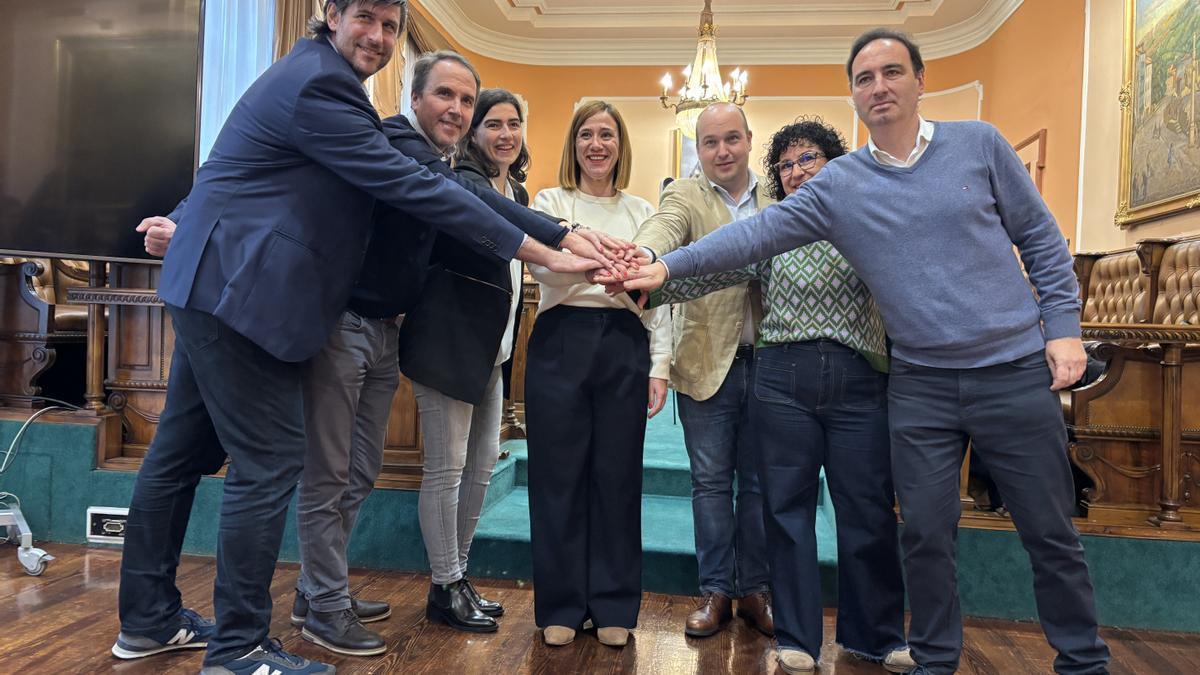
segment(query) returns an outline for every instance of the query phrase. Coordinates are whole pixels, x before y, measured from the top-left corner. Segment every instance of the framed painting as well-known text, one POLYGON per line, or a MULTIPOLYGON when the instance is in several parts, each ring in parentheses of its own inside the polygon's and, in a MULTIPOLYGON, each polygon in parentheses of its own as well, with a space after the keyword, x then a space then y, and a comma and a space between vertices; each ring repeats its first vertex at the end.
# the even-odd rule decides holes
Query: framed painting
POLYGON ((1117 226, 1125 228, 1200 205, 1200 53, 1197 42, 1200 37, 1200 3, 1193 0, 1125 0, 1124 85, 1119 96, 1122 113, 1118 207, 1114 220, 1117 226))
POLYGON ((671 177, 677 179, 699 175, 701 171, 699 159, 696 152, 696 145, 694 139, 686 137, 678 127, 674 127, 669 131, 671 142, 672 164, 671 163, 672 172, 671 177))

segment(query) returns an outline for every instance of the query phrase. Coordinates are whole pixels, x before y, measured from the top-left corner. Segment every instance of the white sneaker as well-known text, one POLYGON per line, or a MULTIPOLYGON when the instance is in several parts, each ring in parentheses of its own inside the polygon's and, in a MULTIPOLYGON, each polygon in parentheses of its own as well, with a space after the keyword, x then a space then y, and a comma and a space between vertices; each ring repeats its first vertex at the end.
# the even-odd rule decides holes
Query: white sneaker
POLYGON ((917 664, 913 658, 909 647, 905 647, 891 652, 884 658, 882 664, 887 671, 894 673, 908 673, 916 668, 917 664))
POLYGON ((803 651, 795 649, 786 649, 782 648, 778 650, 777 659, 782 670, 793 675, 807 675, 815 672, 816 664, 813 658, 807 653, 803 651))

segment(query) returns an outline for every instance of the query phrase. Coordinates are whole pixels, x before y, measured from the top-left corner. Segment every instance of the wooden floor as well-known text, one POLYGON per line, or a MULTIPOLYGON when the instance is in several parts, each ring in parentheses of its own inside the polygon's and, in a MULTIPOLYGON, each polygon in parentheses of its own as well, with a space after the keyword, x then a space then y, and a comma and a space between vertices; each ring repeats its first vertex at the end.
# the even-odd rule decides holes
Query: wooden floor
MULTIPOLYGON (((358 570, 351 575, 354 594, 390 602, 395 611, 389 620, 370 625, 383 634, 390 647, 388 654, 372 658, 335 657, 303 640, 287 619, 297 573, 296 565, 281 564, 272 588, 276 606, 272 630, 288 650, 336 664, 341 673, 699 673, 778 673, 770 641, 737 621, 731 629, 701 641, 684 637, 681 628, 695 600, 686 597, 646 594, 639 625, 629 645, 622 651, 601 646, 592 634, 583 634, 570 646, 552 649, 543 645, 534 625, 531 588, 510 581, 479 581, 476 586, 507 606, 499 634, 484 636, 464 634, 423 620, 423 605, 429 577, 408 573, 358 570)), ((25 576, 11 546, 0 547, 0 673, 154 673, 197 672, 201 662, 201 651, 178 652, 125 663, 108 654, 118 629, 116 605, 120 552, 53 544, 47 548, 58 557, 41 577, 25 576)), ((960 674, 1051 673, 1052 654, 1036 624, 989 620, 969 620, 965 633, 966 644, 960 674)), ((1200 672, 1200 636, 1113 629, 1102 631, 1113 652, 1112 675, 1191 674, 1200 672)), ((211 558, 185 557, 177 579, 187 604, 210 617, 214 564, 211 558)), ((834 614, 826 610, 823 675, 883 674, 880 666, 855 660, 833 644, 834 614)))

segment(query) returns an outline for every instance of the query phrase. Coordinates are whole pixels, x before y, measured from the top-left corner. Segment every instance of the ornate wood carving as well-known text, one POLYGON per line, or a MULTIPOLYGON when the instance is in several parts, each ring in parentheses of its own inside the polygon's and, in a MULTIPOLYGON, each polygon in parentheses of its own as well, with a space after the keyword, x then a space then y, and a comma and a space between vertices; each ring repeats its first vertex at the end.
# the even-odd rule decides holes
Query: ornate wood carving
POLYGON ((57 289, 53 287, 54 261, 16 260, 0 261, 0 400, 5 405, 17 407, 40 407, 42 402, 33 397, 43 395, 78 400, 82 393, 85 335, 71 319, 69 311, 53 302, 57 289))

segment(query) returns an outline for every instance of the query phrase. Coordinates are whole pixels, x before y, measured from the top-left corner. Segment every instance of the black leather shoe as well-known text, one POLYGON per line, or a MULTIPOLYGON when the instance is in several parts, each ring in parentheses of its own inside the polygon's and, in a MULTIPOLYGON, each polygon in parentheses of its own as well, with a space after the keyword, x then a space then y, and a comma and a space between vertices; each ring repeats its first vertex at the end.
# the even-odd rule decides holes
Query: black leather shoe
POLYGON ((466 591, 464 582, 460 580, 448 585, 431 584, 427 600, 426 617, 429 621, 443 623, 455 629, 468 632, 494 632, 499 629, 496 620, 480 611, 466 591))
POLYGON ((336 653, 354 656, 372 656, 384 653, 386 649, 386 644, 380 635, 364 627, 353 611, 349 609, 331 612, 309 611, 302 632, 303 638, 336 653))
POLYGON ((385 602, 351 598, 352 609, 362 623, 369 623, 386 619, 391 616, 391 609, 389 604, 385 602))
POLYGON ((461 581, 467 594, 478 608, 485 614, 492 617, 501 617, 504 613, 504 608, 500 603, 483 598, 477 591, 469 579, 463 578, 461 581))
MULTIPOLYGON (((363 624, 387 619, 391 614, 391 609, 388 603, 351 598, 351 608, 363 624)), ((304 625, 309 609, 309 602, 303 593, 297 588, 290 618, 292 625, 299 627, 304 625)))

